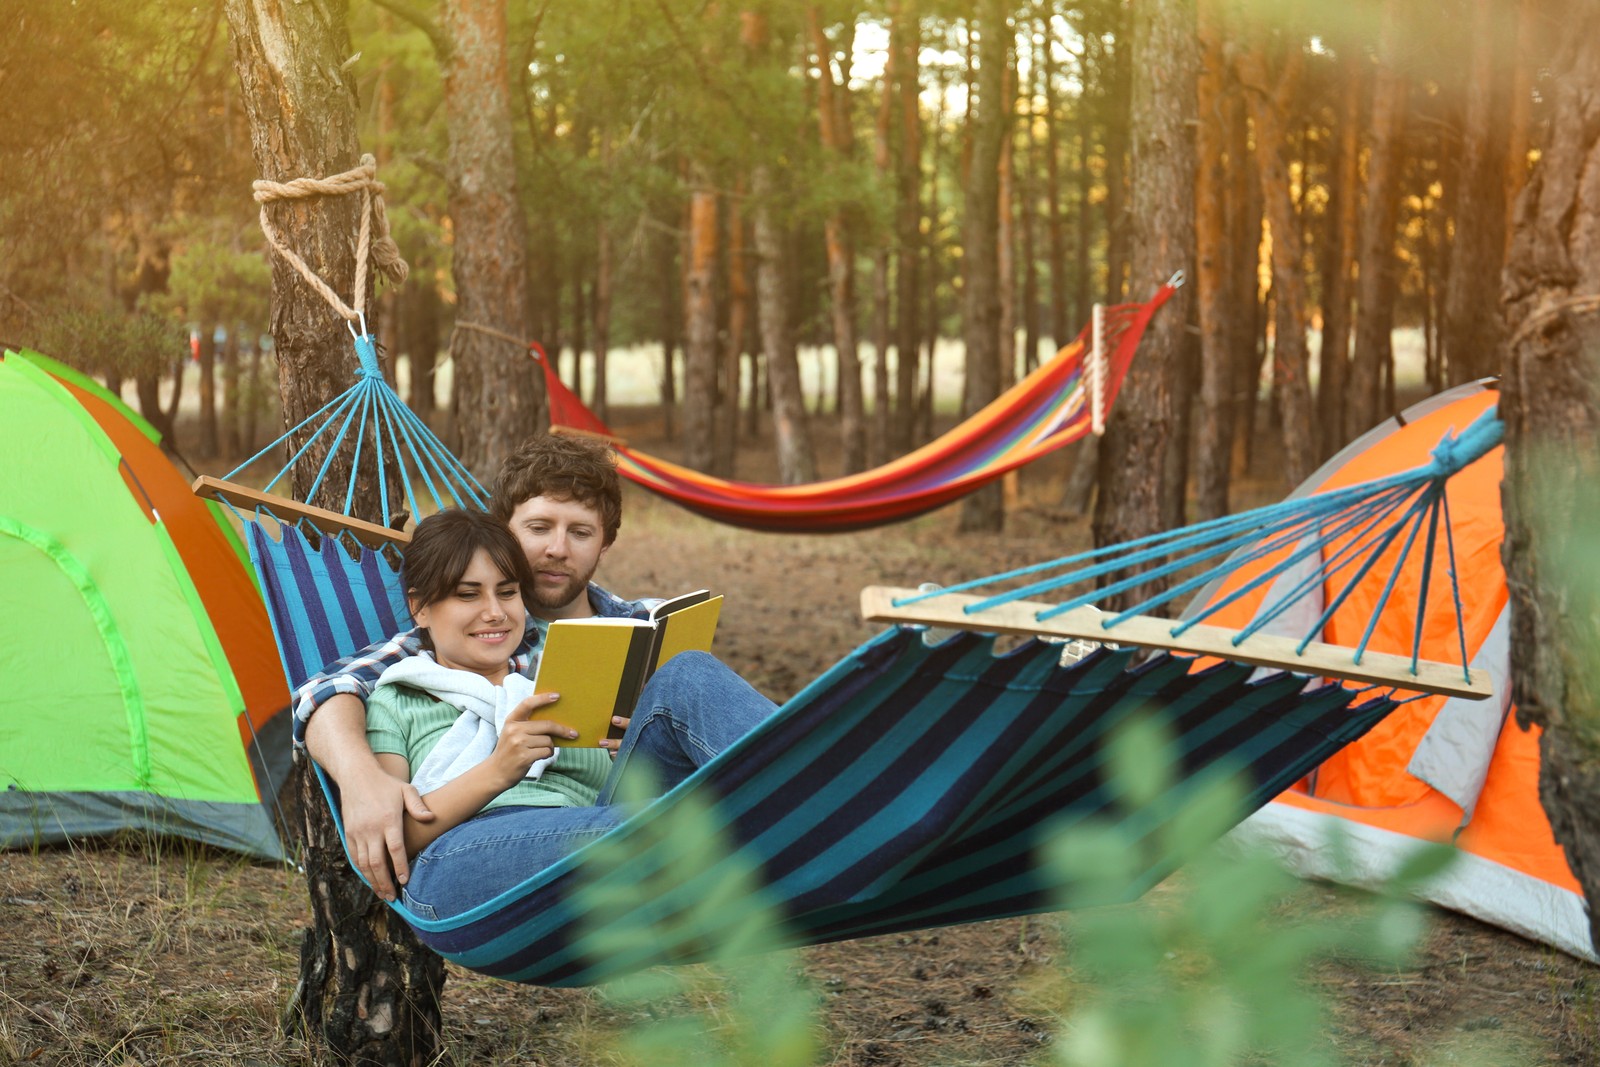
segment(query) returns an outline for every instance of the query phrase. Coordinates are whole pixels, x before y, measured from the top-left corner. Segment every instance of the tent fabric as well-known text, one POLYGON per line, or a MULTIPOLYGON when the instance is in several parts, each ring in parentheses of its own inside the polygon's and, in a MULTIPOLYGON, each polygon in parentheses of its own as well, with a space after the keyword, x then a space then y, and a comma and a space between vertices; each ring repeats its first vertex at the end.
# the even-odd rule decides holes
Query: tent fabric
MULTIPOLYGON (((903 521, 952 502, 987 483, 1085 436, 1092 428, 1092 375, 1085 358, 1091 345, 1091 327, 1004 394, 936 440, 871 471, 804 485, 766 485, 711 477, 616 442, 619 473, 640 486, 708 518, 731 525, 776 532, 843 532, 903 521)), ((1101 341, 1105 356, 1102 401, 1109 412, 1148 323, 1177 288, 1169 282, 1146 303, 1118 305, 1104 310, 1101 341)), ((553 426, 617 438, 561 381, 549 359, 541 359, 553 426)))
POLYGON ((99 385, 36 352, 7 352, 0 362, 0 430, 17 460, 0 466, 0 565, 7 577, 7 610, 0 614, 0 673, 8 695, 0 707, 0 845, 12 847, 131 829, 179 835, 265 858, 284 855, 263 797, 272 798, 287 766, 287 732, 287 690, 271 656, 271 630, 234 533, 197 497, 162 452, 156 432, 99 385))
MULTIPOLYGON (((1387 877, 1420 840, 1453 840, 1460 853, 1458 865, 1422 893, 1426 899, 1596 961, 1582 890, 1572 875, 1539 800, 1538 730, 1519 727, 1510 698, 1509 597, 1501 556, 1503 525, 1500 506, 1504 448, 1496 448, 1448 483, 1448 512, 1468 662, 1494 678, 1495 695, 1485 702, 1433 696, 1409 702, 1235 830, 1235 837, 1269 846, 1300 874, 1375 886, 1387 877), (1351 836, 1356 870, 1337 871, 1326 837, 1336 826, 1351 836)), ((1447 430, 1461 431, 1498 399, 1492 381, 1467 384, 1416 405, 1353 442, 1296 490, 1296 496, 1328 490, 1407 469, 1423 461, 1447 430)), ((1372 649, 1410 654, 1412 635, 1421 628, 1423 658, 1461 661, 1452 597, 1432 590, 1420 620, 1416 611, 1421 552, 1401 565, 1400 589, 1385 610, 1372 649)), ((1377 581, 1366 585, 1328 621, 1320 640, 1353 645, 1377 595, 1377 581)), ((1196 598, 1190 610, 1212 603, 1273 562, 1270 558, 1245 567, 1196 598)), ((1240 627, 1256 615, 1260 595, 1230 605, 1213 621, 1240 627)), ((1267 632, 1299 632, 1322 611, 1319 603, 1305 608, 1306 619, 1274 621, 1267 632)))
MULTIPOLYGON (((424 942, 450 960, 486 974, 539 985, 587 985, 656 964, 698 961, 757 910, 772 908, 782 917, 781 943, 805 944, 1052 910, 1068 887, 1035 852, 1043 835, 1088 818, 1114 818, 1148 841, 1173 819, 1210 770, 1243 772, 1249 808, 1262 804, 1395 707, 1391 699, 1328 685, 1306 693, 1303 678, 1285 673, 1253 681, 1251 668, 1227 662, 1197 674, 1189 660, 1166 656, 1135 667, 1131 651, 1108 651, 1062 667, 1060 647, 1036 641, 997 657, 990 638, 963 633, 930 648, 916 629, 895 628, 864 644, 694 776, 595 843, 474 911, 448 920, 424 921, 395 906, 424 942), (1167 796, 1139 810, 1123 809, 1105 781, 1105 742, 1118 725, 1139 714, 1154 714, 1177 740, 1180 769, 1167 796), (681 849, 661 825, 701 804, 727 832, 731 853, 686 872, 675 868, 681 849), (671 884, 642 911, 609 915, 606 885, 631 884, 668 870, 671 884), (758 871, 752 891, 706 909, 708 886, 732 869, 758 871)), ((278 527, 277 536, 252 528, 249 543, 279 632, 291 681, 301 681, 328 659, 390 632, 377 607, 393 599, 374 584, 399 585, 393 571, 373 550, 323 539, 317 548, 295 527, 278 527)), ((1171 871, 1176 858, 1153 847, 1137 892, 1171 871)), ((322 778, 337 821, 337 797, 322 778)))

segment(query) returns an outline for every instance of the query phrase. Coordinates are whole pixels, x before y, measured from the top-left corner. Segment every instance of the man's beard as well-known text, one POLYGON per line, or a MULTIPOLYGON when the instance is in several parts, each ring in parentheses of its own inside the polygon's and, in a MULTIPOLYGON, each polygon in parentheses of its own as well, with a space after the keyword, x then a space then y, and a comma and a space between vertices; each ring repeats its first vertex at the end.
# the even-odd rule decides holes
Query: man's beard
POLYGON ((548 611, 558 611, 569 606, 587 591, 588 577, 570 574, 565 576, 567 580, 558 588, 551 588, 536 582, 531 592, 529 599, 537 610, 548 611))

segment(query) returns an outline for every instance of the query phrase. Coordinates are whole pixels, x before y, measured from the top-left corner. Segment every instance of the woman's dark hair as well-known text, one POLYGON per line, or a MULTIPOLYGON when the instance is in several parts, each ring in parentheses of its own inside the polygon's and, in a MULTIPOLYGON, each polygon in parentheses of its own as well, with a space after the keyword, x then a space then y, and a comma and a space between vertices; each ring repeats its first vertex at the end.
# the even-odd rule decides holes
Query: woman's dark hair
POLYGON ((501 573, 519 583, 525 607, 533 585, 533 578, 525 556, 517 540, 503 524, 481 511, 452 508, 430 515, 419 522, 402 556, 401 580, 409 602, 425 607, 451 596, 460 582, 477 550, 484 549, 501 573))

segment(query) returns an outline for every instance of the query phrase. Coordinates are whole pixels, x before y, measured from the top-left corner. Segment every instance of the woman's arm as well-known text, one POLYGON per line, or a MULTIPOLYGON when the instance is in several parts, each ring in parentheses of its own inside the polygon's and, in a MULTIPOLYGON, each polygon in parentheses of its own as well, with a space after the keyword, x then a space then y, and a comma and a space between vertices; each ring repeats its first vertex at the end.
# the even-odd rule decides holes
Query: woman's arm
MULTIPOLYGON (((530 695, 508 715, 493 753, 482 762, 422 797, 434 818, 422 823, 407 813, 403 825, 408 860, 447 831, 479 813, 487 803, 521 781, 535 761, 552 756, 557 739, 571 740, 578 732, 556 722, 531 718, 532 713, 553 703, 560 695, 550 693, 530 695)), ((379 754, 377 758, 387 772, 409 779, 411 767, 403 757, 393 754, 379 754)))

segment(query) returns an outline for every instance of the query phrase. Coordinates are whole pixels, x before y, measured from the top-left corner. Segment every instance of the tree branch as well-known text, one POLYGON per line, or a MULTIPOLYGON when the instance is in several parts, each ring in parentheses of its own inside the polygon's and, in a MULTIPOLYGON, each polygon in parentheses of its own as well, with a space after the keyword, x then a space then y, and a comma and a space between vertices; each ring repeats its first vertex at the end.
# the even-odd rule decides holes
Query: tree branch
POLYGON ((397 16, 423 32, 428 38, 441 62, 448 59, 452 51, 452 44, 438 24, 426 14, 412 6, 404 0, 372 0, 373 3, 397 16))

